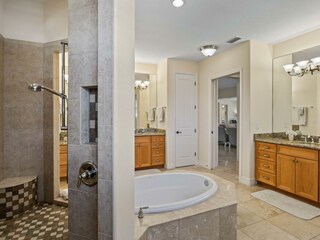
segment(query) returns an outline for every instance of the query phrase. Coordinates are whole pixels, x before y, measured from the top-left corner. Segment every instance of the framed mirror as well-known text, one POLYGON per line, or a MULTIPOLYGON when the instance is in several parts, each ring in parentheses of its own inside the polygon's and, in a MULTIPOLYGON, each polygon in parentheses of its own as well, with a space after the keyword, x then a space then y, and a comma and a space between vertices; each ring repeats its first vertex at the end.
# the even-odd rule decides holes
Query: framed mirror
POLYGON ((320 46, 318 46, 288 55, 273 59, 273 132, 285 132, 289 130, 298 130, 307 135, 318 135, 320 132, 320 125, 318 124, 320 119, 320 73, 317 69, 316 57, 320 57, 320 46), (314 69, 313 73, 306 68, 314 69), (302 71, 306 69, 306 74, 302 71))
POLYGON ((135 76, 135 129, 157 128, 156 112, 157 106, 157 79, 156 75, 147 74, 141 73, 136 73, 135 76))

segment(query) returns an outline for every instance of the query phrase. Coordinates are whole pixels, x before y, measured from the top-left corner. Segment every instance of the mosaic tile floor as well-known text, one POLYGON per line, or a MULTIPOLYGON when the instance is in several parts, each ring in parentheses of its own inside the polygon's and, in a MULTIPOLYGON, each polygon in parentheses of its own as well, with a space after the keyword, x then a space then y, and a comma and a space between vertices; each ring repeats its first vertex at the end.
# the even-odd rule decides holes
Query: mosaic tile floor
POLYGON ((42 204, 28 211, 21 216, 11 220, 0 221, 0 240, 7 240, 12 239, 23 240, 21 239, 30 240, 38 240, 43 239, 47 240, 54 239, 68 239, 68 219, 67 208, 61 206, 46 204, 42 204))

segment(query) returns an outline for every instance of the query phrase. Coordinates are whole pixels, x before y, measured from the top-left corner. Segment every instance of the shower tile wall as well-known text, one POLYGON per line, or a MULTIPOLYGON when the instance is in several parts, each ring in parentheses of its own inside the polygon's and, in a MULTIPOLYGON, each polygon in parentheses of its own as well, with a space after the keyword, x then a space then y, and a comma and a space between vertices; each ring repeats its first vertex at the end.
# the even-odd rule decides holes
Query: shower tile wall
POLYGON ((69 221, 70 239, 112 239, 112 136, 113 74, 113 0, 93 0, 89 1, 69 0, 69 77, 70 81, 69 88, 69 153, 69 221), (82 105, 84 100, 90 100, 82 98, 87 94, 83 94, 84 88, 98 86, 98 140, 97 144, 86 144, 83 137, 82 126, 89 123, 84 122, 88 113, 82 105), (78 173, 80 165, 85 161, 92 161, 98 164, 98 185, 94 187, 89 187, 82 185, 79 190, 76 186, 78 173), (86 14, 86 18, 82 17, 86 14))
POLYGON ((1 112, 0 117, 0 181, 3 180, 4 176, 4 168, 3 149, 3 145, 4 127, 3 119, 4 101, 3 94, 4 80, 3 76, 4 64, 4 39, 1 34, 0 37, 0 114, 1 112))
MULTIPOLYGON (((83 132, 81 128, 86 125, 86 130, 90 126, 87 120, 89 115, 89 109, 79 105, 81 104, 86 105, 89 99, 83 99, 86 96, 84 87, 98 86, 97 77, 98 70, 97 59, 97 40, 98 36, 97 25, 98 21, 97 12, 97 0, 86 1, 72 0, 68 0, 69 10, 69 77, 70 81, 69 86, 68 117, 68 161, 69 167, 68 171, 69 177, 69 239, 97 239, 98 220, 97 213, 97 186, 89 187, 83 184, 77 189, 78 174, 81 164, 86 161, 91 161, 97 164, 97 144, 88 144, 89 136, 83 138, 83 132), (86 142, 83 139, 88 139, 86 142)), ((89 131, 85 131, 88 135, 89 131)))
POLYGON ((43 84, 43 44, 33 43, 29 42, 5 39, 4 44, 4 124, 4 174, 5 178, 10 177, 33 175, 37 175, 39 182, 39 201, 43 200, 44 193, 43 190, 44 181, 43 176, 43 93, 34 93, 28 90, 28 84, 35 82, 43 84))

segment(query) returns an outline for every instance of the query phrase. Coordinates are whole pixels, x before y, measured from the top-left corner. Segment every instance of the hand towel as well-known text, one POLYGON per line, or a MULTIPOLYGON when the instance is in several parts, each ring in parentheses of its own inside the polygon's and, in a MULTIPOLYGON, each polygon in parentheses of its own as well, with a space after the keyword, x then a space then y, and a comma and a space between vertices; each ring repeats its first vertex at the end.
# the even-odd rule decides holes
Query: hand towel
POLYGON ((164 107, 159 107, 157 110, 157 115, 159 122, 163 122, 165 117, 165 112, 164 107))
POLYGON ((155 117, 154 108, 149 108, 148 113, 148 120, 150 121, 154 121, 155 119, 155 117))

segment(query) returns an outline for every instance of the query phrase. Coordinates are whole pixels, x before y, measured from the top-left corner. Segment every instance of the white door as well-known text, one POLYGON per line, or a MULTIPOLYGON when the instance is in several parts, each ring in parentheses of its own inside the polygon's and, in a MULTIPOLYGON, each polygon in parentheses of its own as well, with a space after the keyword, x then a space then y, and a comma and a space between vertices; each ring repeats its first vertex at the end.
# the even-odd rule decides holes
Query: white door
POLYGON ((176 99, 176 117, 175 115, 176 123, 176 167, 188 166, 189 165, 195 165, 197 157, 197 131, 196 127, 197 115, 196 97, 197 92, 196 79, 194 75, 182 74, 176 74, 175 85, 176 89, 175 93, 176 99))

